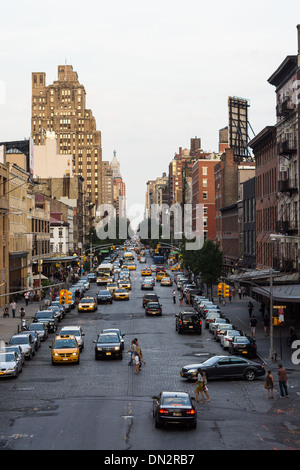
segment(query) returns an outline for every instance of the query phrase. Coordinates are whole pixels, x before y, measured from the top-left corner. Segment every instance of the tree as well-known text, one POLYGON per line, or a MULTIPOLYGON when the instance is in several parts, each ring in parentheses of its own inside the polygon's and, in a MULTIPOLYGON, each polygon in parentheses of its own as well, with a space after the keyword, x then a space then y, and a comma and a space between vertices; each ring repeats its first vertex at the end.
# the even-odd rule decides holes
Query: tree
POLYGON ((199 256, 200 272, 202 280, 207 286, 207 289, 210 288, 212 296, 212 289, 213 285, 217 284, 222 272, 222 260, 223 256, 218 244, 217 244, 210 240, 206 240, 201 250, 199 250, 199 256))

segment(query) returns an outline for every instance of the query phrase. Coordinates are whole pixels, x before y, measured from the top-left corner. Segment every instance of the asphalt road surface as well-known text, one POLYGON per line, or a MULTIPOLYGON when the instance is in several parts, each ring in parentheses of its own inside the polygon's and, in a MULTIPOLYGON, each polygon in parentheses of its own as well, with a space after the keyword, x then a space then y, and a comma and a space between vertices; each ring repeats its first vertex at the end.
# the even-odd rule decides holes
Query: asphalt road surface
MULTIPOLYGON (((240 380, 224 381, 213 381, 209 383, 210 403, 198 404, 198 425, 195 430, 182 427, 155 428, 152 413, 152 397, 163 390, 179 390, 193 392, 195 386, 180 377, 181 366, 191 363, 198 362, 216 354, 226 354, 205 328, 202 335, 186 334, 179 335, 175 330, 175 313, 180 310, 179 303, 173 304, 172 287, 161 287, 158 282, 155 287, 163 307, 163 317, 146 317, 142 304, 143 292, 140 287, 142 265, 137 262, 137 270, 132 272, 133 285, 129 301, 114 301, 112 305, 100 305, 95 313, 78 313, 77 309, 68 314, 59 326, 75 324, 81 325, 84 332, 85 347, 82 353, 79 365, 52 366, 50 346, 53 334, 43 344, 32 361, 27 362, 18 378, 2 380, 0 384, 1 411, 0 416, 0 448, 10 450, 85 450, 124 451, 131 452, 139 450, 173 451, 226 450, 274 450, 299 449, 299 416, 293 408, 281 412, 281 400, 268 400, 264 385, 264 378, 260 378, 251 383, 240 380), (114 359, 95 360, 93 341, 101 330, 110 327, 120 328, 125 335, 125 351, 129 350, 131 338, 138 337, 146 363, 139 374, 134 374, 134 366, 128 366, 129 354, 125 353, 122 360, 114 359)), ((99 289, 94 283, 87 294, 96 294, 99 289)), ((150 256, 146 261, 151 264, 150 256)))

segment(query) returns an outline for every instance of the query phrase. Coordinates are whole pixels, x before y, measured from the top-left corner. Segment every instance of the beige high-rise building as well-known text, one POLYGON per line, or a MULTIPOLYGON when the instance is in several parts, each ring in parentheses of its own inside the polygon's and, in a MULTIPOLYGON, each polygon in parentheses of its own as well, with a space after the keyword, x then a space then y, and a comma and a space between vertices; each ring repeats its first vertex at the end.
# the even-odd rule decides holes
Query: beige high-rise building
POLYGON ((81 175, 84 179, 88 199, 98 206, 102 201, 101 176, 102 148, 101 143, 101 132, 96 130, 96 122, 91 110, 86 108, 86 92, 84 86, 79 82, 77 73, 71 65, 58 65, 58 80, 47 86, 45 72, 32 73, 32 106, 31 133, 35 146, 44 144, 47 131, 56 132, 58 153, 62 155, 75 155, 75 174, 81 175))

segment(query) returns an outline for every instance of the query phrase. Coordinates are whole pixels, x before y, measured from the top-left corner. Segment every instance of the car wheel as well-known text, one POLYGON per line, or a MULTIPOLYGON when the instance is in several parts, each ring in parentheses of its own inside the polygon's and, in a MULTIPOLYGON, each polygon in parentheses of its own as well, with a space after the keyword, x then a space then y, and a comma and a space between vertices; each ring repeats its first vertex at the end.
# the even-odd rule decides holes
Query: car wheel
POLYGON ((155 428, 160 428, 161 426, 161 424, 157 421, 159 420, 155 419, 155 428))
POLYGON ((249 369, 245 372, 244 376, 247 381, 253 381, 255 379, 256 375, 254 370, 250 369, 249 369))

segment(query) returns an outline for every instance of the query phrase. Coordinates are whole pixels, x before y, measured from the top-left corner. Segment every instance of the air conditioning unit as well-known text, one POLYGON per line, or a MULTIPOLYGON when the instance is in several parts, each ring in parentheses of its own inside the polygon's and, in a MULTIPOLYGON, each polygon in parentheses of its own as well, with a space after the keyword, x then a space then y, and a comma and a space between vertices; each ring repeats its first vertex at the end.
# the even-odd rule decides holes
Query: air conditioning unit
POLYGON ((287 170, 287 165, 285 164, 281 164, 280 167, 280 172, 286 172, 287 170))

